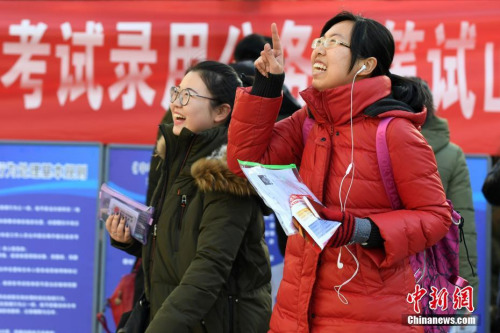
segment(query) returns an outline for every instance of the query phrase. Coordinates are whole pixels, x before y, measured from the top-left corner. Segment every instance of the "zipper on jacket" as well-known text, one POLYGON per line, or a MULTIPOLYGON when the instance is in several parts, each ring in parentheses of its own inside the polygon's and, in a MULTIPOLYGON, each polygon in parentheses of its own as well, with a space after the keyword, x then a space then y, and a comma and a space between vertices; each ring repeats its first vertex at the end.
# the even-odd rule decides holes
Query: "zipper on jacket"
POLYGON ((177 195, 181 197, 180 206, 180 211, 177 226, 178 232, 174 240, 174 250, 178 252, 179 245, 179 241, 180 233, 182 226, 182 222, 185 211, 187 204, 187 196, 188 195, 184 194, 181 195, 181 189, 178 189, 177 194, 177 195))
POLYGON ((150 277, 152 273, 153 257, 155 249, 157 232, 157 224, 154 224, 153 227, 153 233, 151 245, 150 258, 150 265, 149 269, 150 277))

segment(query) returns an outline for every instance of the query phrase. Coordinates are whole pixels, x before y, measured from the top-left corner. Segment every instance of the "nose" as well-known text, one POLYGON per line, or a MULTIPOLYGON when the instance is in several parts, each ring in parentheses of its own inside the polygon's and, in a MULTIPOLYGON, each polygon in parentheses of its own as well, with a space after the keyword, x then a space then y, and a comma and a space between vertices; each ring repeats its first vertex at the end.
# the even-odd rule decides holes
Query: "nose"
POLYGON ((320 55, 325 55, 324 51, 324 47, 322 46, 320 46, 312 51, 311 58, 313 62, 315 61, 319 54, 320 55))
POLYGON ((180 102, 180 96, 179 94, 175 100, 170 102, 171 104, 176 106, 178 107, 182 107, 182 104, 180 102))
POLYGON ((320 55, 325 55, 326 51, 326 49, 323 45, 322 43, 321 45, 320 45, 313 50, 313 55, 322 54, 320 55))

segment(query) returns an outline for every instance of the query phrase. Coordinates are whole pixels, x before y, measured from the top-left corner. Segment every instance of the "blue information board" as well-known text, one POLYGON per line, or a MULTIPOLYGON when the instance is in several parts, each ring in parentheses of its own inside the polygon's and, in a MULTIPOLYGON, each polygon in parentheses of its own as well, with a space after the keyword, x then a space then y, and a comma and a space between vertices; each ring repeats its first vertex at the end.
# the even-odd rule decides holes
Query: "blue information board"
MULTIPOLYGON (((106 150, 106 173, 105 180, 108 185, 114 189, 141 203, 145 203, 146 199, 147 185, 151 158, 153 150, 153 146, 109 145, 106 150)), ((106 233, 104 238, 105 242, 104 260, 102 260, 104 265, 101 276, 103 280, 104 289, 101 297, 101 307, 105 304, 106 300, 113 292, 122 276, 131 272, 136 258, 126 253, 111 246, 109 235, 106 233)), ((114 332, 116 327, 109 308, 107 308, 105 313, 109 329, 114 332)))
POLYGON ((270 214, 272 215, 264 216, 265 228, 265 239, 268 246, 270 257, 271 268, 272 274, 271 284, 272 292, 272 305, 274 306, 276 299, 278 289, 282 279, 283 271, 283 257, 279 249, 277 234, 277 228, 282 228, 279 222, 274 214, 270 214))
POLYGON ((0 332, 86 333, 95 331, 97 259, 97 200, 100 178, 102 148, 97 144, 43 143, 26 143, 0 142, 0 332))
POLYGON ((483 195, 481 189, 492 162, 488 156, 474 155, 466 155, 466 162, 469 170, 474 204, 477 239, 477 272, 479 279, 479 290, 474 291, 474 297, 478 298, 478 305, 474 312, 479 315, 480 322, 477 332, 489 332, 489 312, 491 268, 491 214, 490 207, 483 195))

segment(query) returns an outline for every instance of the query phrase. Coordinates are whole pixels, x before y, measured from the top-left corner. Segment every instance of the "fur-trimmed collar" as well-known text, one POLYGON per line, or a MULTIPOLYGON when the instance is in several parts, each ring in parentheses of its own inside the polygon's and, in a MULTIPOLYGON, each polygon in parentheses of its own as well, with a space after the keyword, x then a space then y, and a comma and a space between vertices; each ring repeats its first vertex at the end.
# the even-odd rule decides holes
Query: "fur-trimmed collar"
POLYGON ((200 159, 193 164, 191 168, 191 173, 197 185, 202 192, 217 191, 230 193, 241 197, 255 195, 255 191, 247 179, 239 177, 230 171, 227 165, 227 153, 226 151, 227 145, 223 145, 217 150, 212 153, 209 157, 200 159))

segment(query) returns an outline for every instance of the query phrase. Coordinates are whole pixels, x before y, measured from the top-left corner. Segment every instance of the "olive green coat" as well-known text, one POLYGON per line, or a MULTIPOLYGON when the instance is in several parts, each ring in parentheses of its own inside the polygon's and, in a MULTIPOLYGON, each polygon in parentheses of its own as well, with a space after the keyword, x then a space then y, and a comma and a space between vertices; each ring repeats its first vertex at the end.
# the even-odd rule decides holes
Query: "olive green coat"
MULTIPOLYGON (((247 180, 236 176, 228 170, 225 158, 225 146, 227 142, 227 128, 217 127, 195 134, 184 128, 179 136, 172 135, 172 124, 162 124, 161 128, 166 141, 166 152, 162 167, 162 174, 152 201, 157 211, 155 215, 157 222, 153 227, 147 245, 142 248, 146 294, 151 306, 150 321, 146 333, 183 332, 205 332, 214 333, 237 332, 266 332, 271 314, 271 302, 270 285, 271 273, 268 249, 264 239, 264 226, 261 202, 254 194, 247 180)), ((127 252, 134 252, 130 246, 127 252)))
MULTIPOLYGON (((450 142, 450 134, 447 120, 434 116, 430 115, 422 129, 422 133, 434 151, 440 176, 448 199, 452 201, 455 210, 459 211, 465 221, 463 229, 470 260, 474 268, 475 273, 477 274, 477 253, 476 240, 477 238, 471 187, 468 168, 466 164, 465 155, 460 147, 450 142)), ((472 276, 472 271, 468 261, 464 242, 461 242, 459 252, 459 273, 463 278, 467 279, 476 292, 478 290, 478 276, 472 276)), ((476 301, 477 297, 473 299, 476 301)))

